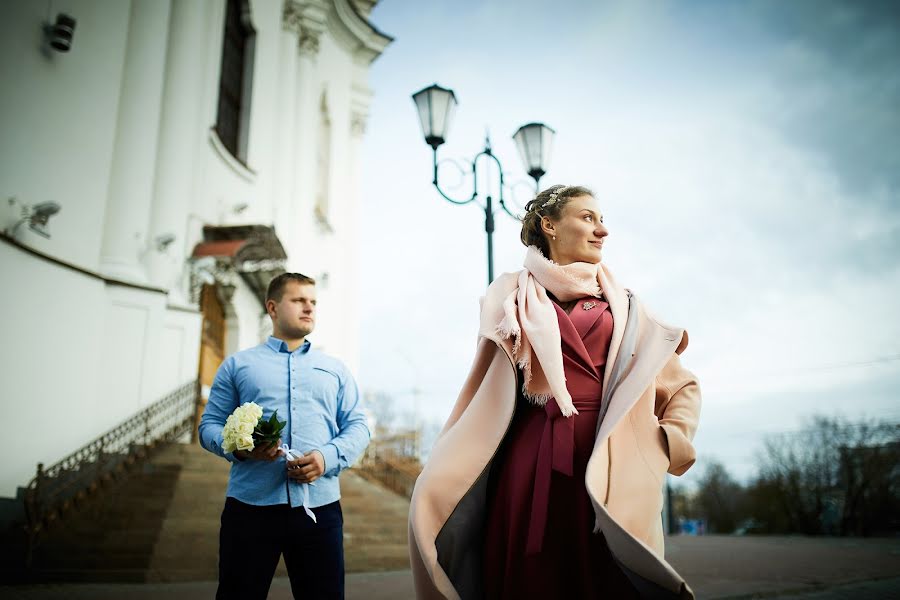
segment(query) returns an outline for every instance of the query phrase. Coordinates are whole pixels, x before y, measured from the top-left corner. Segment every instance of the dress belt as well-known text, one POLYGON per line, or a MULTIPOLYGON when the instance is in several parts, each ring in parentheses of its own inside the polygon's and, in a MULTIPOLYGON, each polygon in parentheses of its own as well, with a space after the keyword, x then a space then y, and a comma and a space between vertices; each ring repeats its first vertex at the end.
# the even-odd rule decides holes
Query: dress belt
MULTIPOLYGON (((544 406, 547 416, 539 446, 529 530, 526 551, 527 555, 538 554, 542 548, 549 508, 550 488, 552 471, 557 471, 569 477, 573 477, 575 442, 574 419, 579 416, 563 417, 556 399, 552 398, 544 406)), ((580 412, 600 412, 601 403, 597 395, 572 396, 574 406, 580 412)))

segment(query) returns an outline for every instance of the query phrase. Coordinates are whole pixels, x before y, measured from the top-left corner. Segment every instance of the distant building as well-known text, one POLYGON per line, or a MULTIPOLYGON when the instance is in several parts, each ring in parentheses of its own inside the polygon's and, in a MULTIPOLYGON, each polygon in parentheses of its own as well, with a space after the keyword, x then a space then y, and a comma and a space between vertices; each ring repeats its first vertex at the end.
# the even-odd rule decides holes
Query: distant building
POLYGON ((287 269, 317 278, 321 309, 313 342, 357 369, 359 359, 356 245, 360 195, 358 154, 372 93, 367 84, 369 66, 392 40, 367 21, 375 0, 63 0, 50 3, 5 1, 0 8, 0 231, 3 411, 7 418, 0 497, 11 497, 34 476, 36 462, 53 463, 182 384, 200 377, 206 390, 223 356, 258 343, 271 329, 262 304, 268 279, 287 269))

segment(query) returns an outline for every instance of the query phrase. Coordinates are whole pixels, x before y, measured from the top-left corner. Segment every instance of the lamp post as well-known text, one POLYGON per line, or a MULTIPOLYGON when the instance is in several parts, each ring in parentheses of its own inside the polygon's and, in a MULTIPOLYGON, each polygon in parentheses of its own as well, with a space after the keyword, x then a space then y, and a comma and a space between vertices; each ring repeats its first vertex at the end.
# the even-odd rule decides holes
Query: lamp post
MULTIPOLYGON (((507 208, 503 195, 504 187, 504 175, 501 163, 492 150, 489 138, 485 139, 485 148, 471 160, 473 183, 471 195, 465 199, 454 199, 441 189, 438 179, 438 147, 445 143, 448 130, 458 103, 454 91, 434 84, 411 95, 417 109, 425 141, 433 150, 433 184, 442 197, 453 204, 462 205, 476 201, 478 197, 477 163, 482 157, 495 163, 499 172, 499 204, 503 211, 515 220, 520 219, 507 208)), ((519 128, 513 136, 523 162, 537 189, 541 178, 546 171, 555 131, 542 123, 529 123, 519 128)), ((492 236, 494 229, 494 218, 493 199, 488 189, 484 204, 478 204, 484 211, 487 240, 488 282, 493 282, 493 255, 492 236)))

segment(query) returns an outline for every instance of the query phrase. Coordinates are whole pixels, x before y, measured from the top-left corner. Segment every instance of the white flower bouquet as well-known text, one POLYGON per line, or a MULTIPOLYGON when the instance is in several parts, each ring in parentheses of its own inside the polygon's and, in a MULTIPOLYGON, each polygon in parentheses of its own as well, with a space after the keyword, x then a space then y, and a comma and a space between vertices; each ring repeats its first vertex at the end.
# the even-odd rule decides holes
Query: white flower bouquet
POLYGON ((222 449, 226 452, 234 452, 235 450, 252 451, 258 443, 280 443, 280 435, 286 424, 286 421, 278 421, 277 416, 277 409, 268 420, 263 420, 263 409, 253 401, 238 406, 232 414, 227 417, 223 432, 223 440, 222 449))

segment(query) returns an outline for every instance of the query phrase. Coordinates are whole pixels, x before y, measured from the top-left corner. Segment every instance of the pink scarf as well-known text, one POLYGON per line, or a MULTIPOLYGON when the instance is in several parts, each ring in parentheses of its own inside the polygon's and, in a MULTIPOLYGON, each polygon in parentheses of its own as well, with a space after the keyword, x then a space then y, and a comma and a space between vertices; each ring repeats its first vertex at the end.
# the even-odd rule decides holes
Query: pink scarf
MULTIPOLYGON (((528 399, 538 405, 544 405, 551 397, 555 398, 563 415, 567 417, 578 413, 566 388, 559 326, 553 302, 547 295, 548 289, 561 303, 587 296, 601 297, 601 264, 578 262, 561 266, 545 258, 537 246, 528 246, 523 270, 518 273, 517 287, 502 298, 502 319, 493 325, 493 330, 503 339, 514 338, 512 354, 518 366, 523 369, 524 379, 523 392, 528 399)), ((483 301, 491 303, 491 288, 483 301)), ((483 312, 483 318, 490 318, 489 312, 483 312)), ((492 324, 482 323, 483 330, 492 324)))

